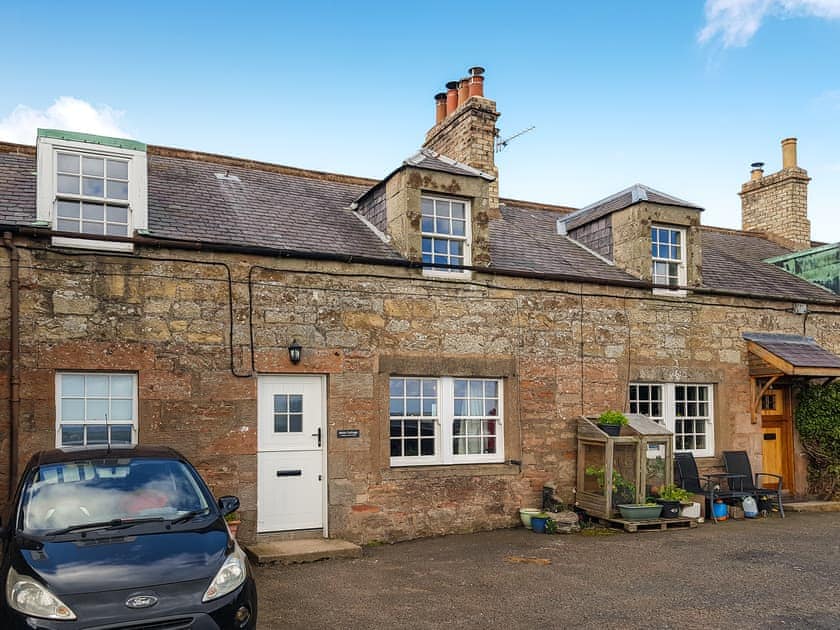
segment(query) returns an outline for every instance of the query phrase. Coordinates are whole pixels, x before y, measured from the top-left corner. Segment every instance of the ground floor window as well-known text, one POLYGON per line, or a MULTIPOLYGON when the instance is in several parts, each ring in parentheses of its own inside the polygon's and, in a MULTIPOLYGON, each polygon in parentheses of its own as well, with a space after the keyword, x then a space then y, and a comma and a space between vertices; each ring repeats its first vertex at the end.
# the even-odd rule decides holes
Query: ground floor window
POLYGON ((699 457, 714 455, 713 385, 703 384, 632 383, 629 392, 629 411, 647 416, 663 424, 674 433, 674 448, 676 452, 690 452, 699 457))
POLYGON ((56 443, 57 447, 137 443, 137 378, 135 374, 115 373, 73 373, 63 372, 56 375, 56 443))
POLYGON ((389 407, 390 459, 393 466, 432 464, 446 464, 500 462, 504 459, 503 438, 502 381, 497 379, 440 377, 434 378, 407 377, 391 377, 390 382, 389 407))

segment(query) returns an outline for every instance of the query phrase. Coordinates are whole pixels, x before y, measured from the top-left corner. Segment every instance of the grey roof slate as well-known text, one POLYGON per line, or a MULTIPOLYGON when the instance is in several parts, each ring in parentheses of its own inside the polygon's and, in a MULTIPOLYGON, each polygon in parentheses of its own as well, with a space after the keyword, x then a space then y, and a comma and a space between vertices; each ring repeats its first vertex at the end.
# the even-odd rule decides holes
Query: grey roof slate
POLYGON ((704 285, 712 288, 764 295, 784 297, 795 301, 808 299, 831 300, 836 298, 829 291, 791 274, 764 260, 791 251, 757 234, 706 228, 701 231, 702 244, 702 275, 704 285))
POLYGON ((840 357, 819 346, 813 338, 803 336, 786 334, 754 333, 747 332, 742 335, 745 340, 752 341, 795 367, 820 368, 840 368, 840 357))
POLYGON ((570 215, 566 219, 567 230, 571 230, 596 220, 602 217, 644 201, 660 204, 691 208, 702 210, 700 206, 656 190, 642 184, 636 184, 587 206, 570 215))
POLYGON ((475 176, 481 177, 490 181, 496 179, 493 175, 482 171, 431 150, 423 148, 402 162, 406 165, 458 175, 475 176))

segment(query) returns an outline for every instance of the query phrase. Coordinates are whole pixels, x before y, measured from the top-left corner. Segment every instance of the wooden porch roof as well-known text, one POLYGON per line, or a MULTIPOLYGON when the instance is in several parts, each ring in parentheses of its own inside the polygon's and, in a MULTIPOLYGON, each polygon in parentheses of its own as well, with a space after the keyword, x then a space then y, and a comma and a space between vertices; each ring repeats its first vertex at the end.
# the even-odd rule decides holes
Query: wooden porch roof
POLYGON ((743 337, 747 342, 747 347, 751 354, 749 366, 751 376, 762 376, 785 375, 823 377, 840 377, 840 357, 817 344, 813 338, 798 335, 759 333, 744 333, 743 337))

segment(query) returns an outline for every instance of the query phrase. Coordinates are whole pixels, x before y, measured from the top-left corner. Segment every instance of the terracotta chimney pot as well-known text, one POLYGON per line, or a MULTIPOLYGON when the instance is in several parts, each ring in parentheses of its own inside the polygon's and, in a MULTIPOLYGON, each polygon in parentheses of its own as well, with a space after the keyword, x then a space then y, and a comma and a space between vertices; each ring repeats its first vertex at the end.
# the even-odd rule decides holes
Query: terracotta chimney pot
POLYGON ((451 81, 446 84, 447 91, 446 110, 447 116, 454 113, 458 106, 458 81, 451 81))
POLYGON ((470 76, 469 91, 468 96, 476 96, 483 97, 483 88, 484 76, 482 76, 485 70, 481 67, 476 66, 469 69, 470 76))
POLYGON ((459 106, 463 105, 469 97, 469 88, 470 78, 462 78, 458 83, 458 94, 459 106))
POLYGON ((797 139, 792 137, 781 140, 782 150, 782 158, 783 160, 782 165, 783 169, 797 168, 797 139))
POLYGON ((445 119, 446 115, 447 105, 446 107, 447 95, 445 92, 440 92, 435 95, 435 125, 441 122, 445 119))

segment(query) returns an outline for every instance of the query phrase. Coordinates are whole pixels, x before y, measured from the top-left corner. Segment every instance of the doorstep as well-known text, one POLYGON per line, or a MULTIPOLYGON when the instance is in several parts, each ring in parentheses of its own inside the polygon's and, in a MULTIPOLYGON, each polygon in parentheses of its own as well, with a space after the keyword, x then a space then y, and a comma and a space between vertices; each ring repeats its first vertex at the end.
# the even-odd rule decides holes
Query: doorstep
POLYGON ((318 538, 320 539, 305 539, 262 542, 243 545, 246 552, 252 562, 259 565, 271 563, 288 564, 312 562, 320 560, 336 558, 357 558, 361 556, 361 546, 342 540, 318 538))
POLYGON ((783 502, 785 511, 798 512, 840 512, 840 501, 829 501, 808 500, 804 501, 783 502))

